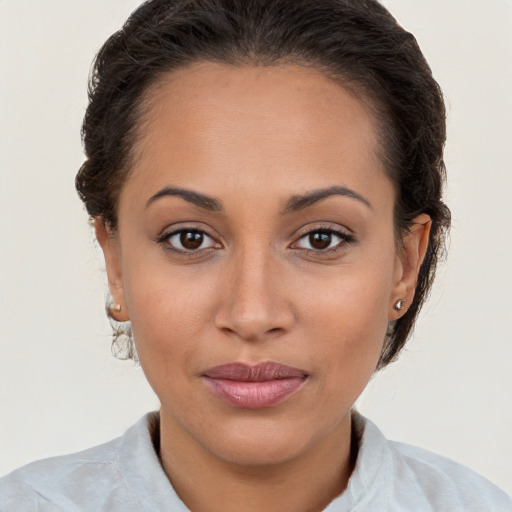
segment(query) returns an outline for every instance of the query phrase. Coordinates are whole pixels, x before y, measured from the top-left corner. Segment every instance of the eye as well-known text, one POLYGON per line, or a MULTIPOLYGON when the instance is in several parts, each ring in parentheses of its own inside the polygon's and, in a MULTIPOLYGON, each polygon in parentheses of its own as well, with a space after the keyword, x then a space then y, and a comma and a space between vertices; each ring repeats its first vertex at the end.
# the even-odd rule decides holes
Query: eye
POLYGON ((336 249, 345 242, 349 242, 353 240, 352 236, 341 231, 330 228, 320 228, 309 232, 302 236, 295 244, 298 248, 313 251, 326 252, 330 250, 336 249))
POLYGON ((179 252, 194 252, 215 247, 220 245, 204 231, 193 229, 180 229, 169 234, 165 234, 159 241, 168 245, 172 249, 179 252))

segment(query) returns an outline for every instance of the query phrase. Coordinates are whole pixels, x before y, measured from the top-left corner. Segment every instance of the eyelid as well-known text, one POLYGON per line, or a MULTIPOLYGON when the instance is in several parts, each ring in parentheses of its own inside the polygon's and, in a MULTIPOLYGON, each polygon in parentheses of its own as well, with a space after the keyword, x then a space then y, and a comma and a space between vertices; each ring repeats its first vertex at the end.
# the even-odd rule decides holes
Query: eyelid
MULTIPOLYGON (((311 226, 310 225, 299 230, 289 247, 296 250, 318 254, 331 254, 336 252, 342 247, 356 241, 354 236, 352 230, 338 225, 325 224, 311 226), (300 241, 316 232, 327 232, 341 239, 335 246, 321 249, 297 247, 300 241)), ((219 237, 211 234, 208 229, 201 227, 186 224, 182 225, 169 227, 156 237, 155 242, 162 244, 168 250, 179 254, 191 256, 196 255, 208 250, 223 248, 223 244, 219 241, 219 237), (201 247, 197 249, 181 249, 169 243, 170 238, 184 232, 193 232, 200 233, 211 240, 212 243, 207 247, 201 247)))
POLYGON ((187 255, 192 255, 199 254, 204 251, 210 250, 214 248, 221 248, 222 245, 215 236, 209 233, 206 229, 195 226, 187 225, 183 225, 181 226, 174 226, 163 231, 155 240, 158 243, 164 245, 167 250, 180 254, 187 255), (185 248, 181 249, 173 246, 169 243, 169 239, 184 232, 193 232, 200 233, 212 241, 212 245, 194 250, 185 248))
POLYGON ((327 225, 319 225, 313 226, 300 230, 296 237, 294 242, 289 246, 295 249, 318 254, 319 255, 332 253, 338 251, 343 246, 355 242, 356 240, 351 230, 342 227, 338 225, 335 226, 326 224, 327 225), (317 232, 327 232, 339 237, 341 241, 333 247, 322 249, 312 249, 297 247, 293 247, 306 237, 317 232))

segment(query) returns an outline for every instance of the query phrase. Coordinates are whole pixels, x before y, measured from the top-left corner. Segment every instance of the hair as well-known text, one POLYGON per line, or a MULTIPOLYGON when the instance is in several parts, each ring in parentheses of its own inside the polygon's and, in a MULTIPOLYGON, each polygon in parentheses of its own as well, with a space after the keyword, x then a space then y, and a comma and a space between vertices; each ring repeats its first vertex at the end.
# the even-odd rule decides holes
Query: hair
MULTIPOLYGON (((391 14, 377 0, 148 0, 134 11, 122 28, 107 40, 96 57, 90 77, 88 106, 82 128, 82 136, 86 158, 76 177, 76 188, 91 218, 101 220, 113 233, 117 228, 117 208, 120 191, 131 170, 133 151, 144 111, 146 93, 166 74, 195 63, 208 61, 239 66, 275 66, 294 63, 317 69, 371 105, 378 127, 382 157, 386 172, 396 186, 395 227, 398 241, 406 235, 414 218, 423 212, 431 217, 431 229, 427 253, 420 269, 414 299, 404 315, 389 326, 378 365, 379 370, 395 359, 412 331, 418 313, 430 290, 439 258, 444 252, 444 242, 450 222, 450 212, 441 200, 445 176, 443 154, 446 132, 444 103, 442 93, 413 35, 402 28, 391 14)), ((128 357, 134 357, 133 342, 130 337, 128 357)))

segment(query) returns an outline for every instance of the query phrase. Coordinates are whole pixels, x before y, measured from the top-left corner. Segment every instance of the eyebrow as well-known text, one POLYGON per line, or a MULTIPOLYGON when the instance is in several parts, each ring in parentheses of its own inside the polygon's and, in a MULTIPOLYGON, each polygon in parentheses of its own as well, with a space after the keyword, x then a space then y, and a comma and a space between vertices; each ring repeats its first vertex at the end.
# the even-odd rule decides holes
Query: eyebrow
POLYGON ((155 201, 161 198, 170 196, 179 197, 205 210, 218 212, 223 211, 222 203, 218 200, 212 197, 190 190, 177 187, 165 187, 151 197, 146 204, 146 208, 155 201))
MULTIPOLYGON (((337 185, 313 190, 300 195, 296 195, 291 197, 281 214, 286 214, 300 211, 316 203, 334 195, 338 195, 359 201, 372 210, 372 204, 361 195, 346 187, 337 185)), ((221 212, 224 210, 221 201, 212 197, 187 189, 169 186, 162 189, 152 196, 146 204, 146 208, 158 199, 165 197, 179 197, 203 209, 210 211, 221 212)))
POLYGON ((370 202, 365 198, 353 190, 343 186, 336 185, 329 187, 313 190, 301 195, 292 196, 282 213, 284 214, 296 212, 304 209, 316 203, 334 195, 338 195, 359 201, 371 209, 373 208, 370 202))

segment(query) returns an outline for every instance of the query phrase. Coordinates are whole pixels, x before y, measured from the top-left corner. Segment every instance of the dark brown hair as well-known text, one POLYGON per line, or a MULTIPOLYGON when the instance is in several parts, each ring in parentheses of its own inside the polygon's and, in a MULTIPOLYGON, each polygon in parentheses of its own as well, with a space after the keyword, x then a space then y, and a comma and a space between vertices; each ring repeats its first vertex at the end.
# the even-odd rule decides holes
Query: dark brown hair
POLYGON ((86 160, 76 176, 76 187, 91 217, 98 218, 114 231, 117 226, 117 204, 120 191, 130 171, 130 158, 144 106, 144 93, 164 74, 200 61, 220 62, 235 65, 256 65, 273 66, 291 62, 313 67, 357 94, 372 106, 380 131, 382 157, 387 172, 397 188, 395 222, 398 239, 406 234, 412 220, 421 213, 429 214, 432 222, 428 250, 421 268, 413 302, 406 313, 389 328, 378 367, 382 368, 395 358, 407 340, 419 311, 430 289, 439 257, 443 251, 445 234, 450 222, 450 212, 441 199, 445 175, 443 152, 445 140, 445 109, 441 91, 414 37, 402 28, 388 11, 376 0, 151 0, 142 4, 130 17, 122 28, 108 39, 96 57, 90 80, 89 100, 82 131, 86 160))

